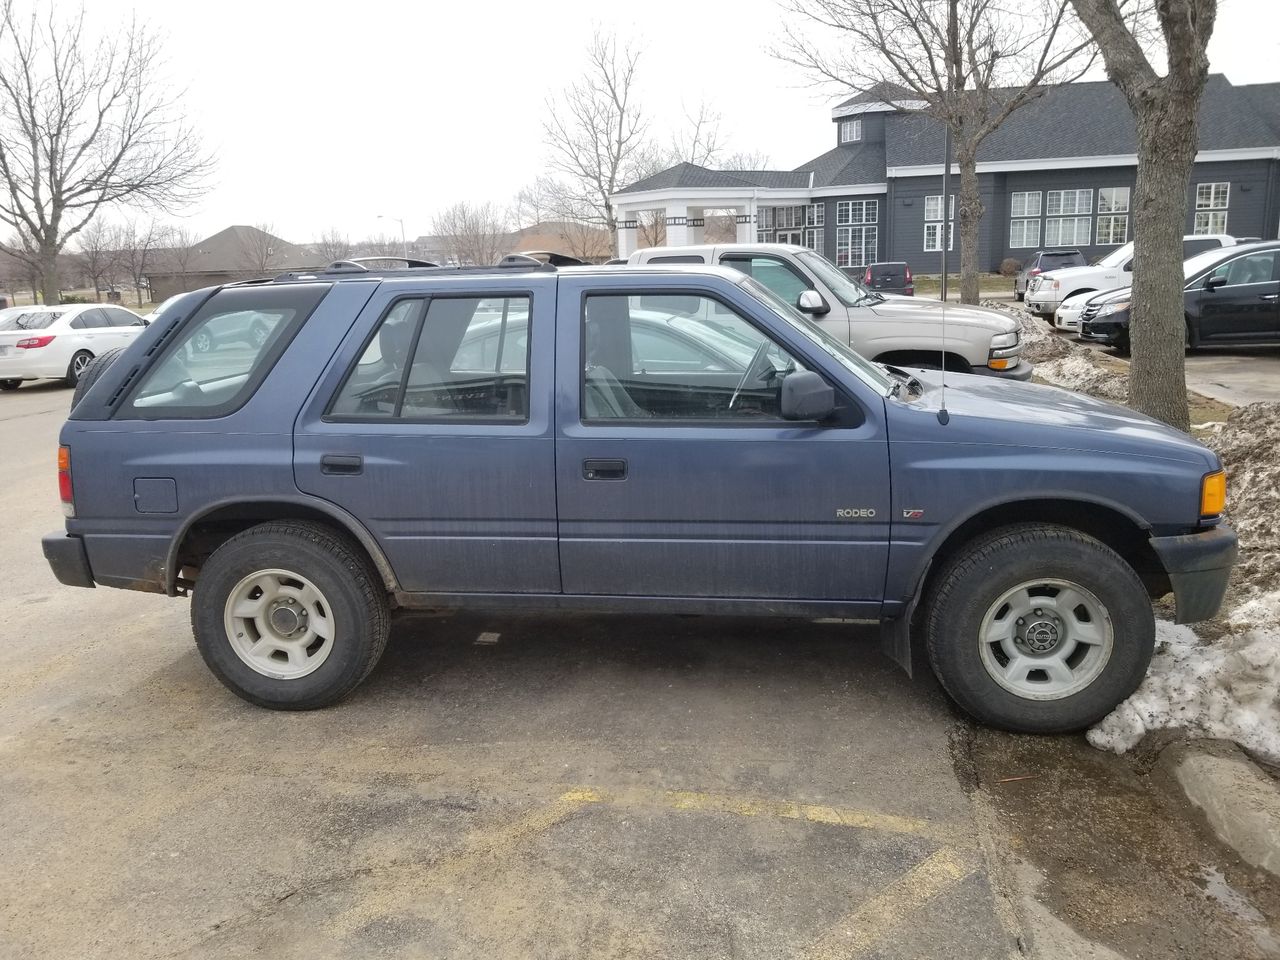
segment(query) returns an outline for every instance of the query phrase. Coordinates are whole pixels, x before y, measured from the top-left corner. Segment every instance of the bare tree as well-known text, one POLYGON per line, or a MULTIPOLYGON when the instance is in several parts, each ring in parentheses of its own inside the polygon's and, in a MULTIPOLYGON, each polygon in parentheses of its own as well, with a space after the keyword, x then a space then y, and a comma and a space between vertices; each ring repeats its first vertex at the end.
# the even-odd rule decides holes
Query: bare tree
POLYGON ((648 210, 640 212, 637 216, 637 242, 639 248, 662 246, 666 244, 665 215, 664 210, 648 210))
POLYGON ((637 162, 646 158, 648 126, 632 90, 641 53, 630 46, 619 49, 615 38, 596 33, 588 49, 588 67, 582 77, 566 91, 546 101, 549 118, 544 125, 545 140, 550 152, 549 166, 563 181, 564 205, 590 211, 592 221, 607 229, 616 243, 617 222, 611 197, 618 189, 637 178, 637 162))
POLYGON ((765 170, 770 167, 771 157, 762 151, 748 151, 744 152, 736 152, 725 157, 721 162, 721 167, 726 170, 738 170, 742 171, 765 170))
POLYGON ((508 252, 513 237, 505 214, 490 203, 475 205, 460 201, 437 214, 432 223, 432 233, 438 237, 443 250, 454 263, 461 265, 487 265, 495 263, 508 252))
POLYGON ((353 247, 346 233, 336 228, 329 228, 319 235, 312 245, 316 252, 323 260, 327 264, 347 259, 351 256, 353 247))
POLYGON ((1143 19, 1134 17, 1123 0, 1072 0, 1072 5, 1097 42, 1109 76, 1125 96, 1137 122, 1138 159, 1134 219, 1135 264, 1130 329, 1133 362, 1130 373, 1130 402, 1137 410, 1184 430, 1190 428, 1185 379, 1185 318, 1183 300, 1182 241, 1187 205, 1187 188, 1197 150, 1198 110, 1209 67, 1206 50, 1216 22, 1217 0, 1156 0, 1154 7, 1166 52, 1162 75, 1146 54, 1151 45, 1142 42, 1143 19))
POLYGON ((178 277, 181 289, 184 293, 188 288, 188 279, 194 259, 198 253, 196 237, 188 227, 169 227, 163 234, 164 249, 158 255, 165 269, 178 277))
POLYGON ((121 233, 119 229, 108 225, 99 218, 84 228, 78 236, 78 258, 94 291, 95 301, 101 301, 101 294, 104 289, 113 289, 115 277, 120 273, 121 243, 121 233))
POLYGON ((193 130, 181 120, 175 92, 160 75, 162 39, 134 21, 115 34, 93 37, 85 30, 84 9, 65 19, 52 10, 23 17, 5 0, 0 27, 0 172, 6 187, 0 194, 0 221, 30 237, 32 249, 1 244, 1 248, 40 269, 45 302, 60 302, 56 259, 71 238, 87 226, 103 206, 125 201, 168 209, 195 196, 210 165, 193 130))
POLYGON ((380 233, 368 237, 354 244, 352 254, 364 257, 377 257, 381 256, 398 257, 402 256, 402 245, 400 239, 384 233, 380 233))
POLYGON ((719 131, 721 116, 702 103, 696 114, 686 114, 687 126, 673 136, 670 163, 688 162, 700 166, 708 166, 718 161, 723 149, 719 131))
POLYGON ((269 223, 258 223, 242 238, 240 256, 244 269, 258 276, 266 276, 274 272, 283 259, 282 241, 273 234, 274 225, 269 223))
POLYGON ((142 306, 144 302, 144 290, 147 286, 148 271, 154 264, 154 258, 160 245, 166 241, 165 231, 153 219, 143 223, 132 219, 117 234, 119 242, 119 263, 126 269, 134 288, 137 305, 142 306))
POLYGON ((816 81, 859 92, 876 91, 885 101, 928 115, 951 129, 960 177, 957 216, 960 239, 961 300, 977 303, 979 263, 978 234, 983 212, 976 168, 980 145, 1013 113, 1040 98, 1049 86, 1078 79, 1093 63, 1096 52, 1091 39, 1070 13, 1070 0, 1026 0, 1013 6, 1000 0, 789 0, 791 9, 808 23, 831 32, 839 43, 829 53, 791 26, 774 55, 805 70, 816 81))

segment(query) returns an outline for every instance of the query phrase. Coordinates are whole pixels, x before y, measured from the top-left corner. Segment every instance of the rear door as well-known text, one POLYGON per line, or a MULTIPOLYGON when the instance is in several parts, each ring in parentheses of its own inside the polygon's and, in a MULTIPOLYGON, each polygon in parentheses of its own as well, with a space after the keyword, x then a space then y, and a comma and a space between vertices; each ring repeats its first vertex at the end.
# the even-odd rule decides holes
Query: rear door
POLYGON ((1264 250, 1238 256, 1219 265, 1203 279, 1193 284, 1186 297, 1188 313, 1193 323, 1198 323, 1200 340, 1220 342, 1270 340, 1280 336, 1280 250, 1264 250), (1210 288, 1205 283, 1211 278, 1223 281, 1222 285, 1210 288))
MULTIPOLYGON (((889 482, 883 399, 864 386, 865 396, 823 364, 817 346, 776 318, 772 330, 763 304, 746 294, 712 290, 701 277, 654 278, 604 274, 560 278, 557 334, 557 486, 562 580, 566 594, 770 600, 838 600, 860 615, 877 616, 883 593, 889 534, 889 482), (691 362, 687 372, 672 367, 652 372, 636 355, 639 331, 662 311, 665 297, 670 315, 702 319, 702 330, 685 330, 710 350, 720 337, 749 347, 728 369, 709 369, 691 362), (802 367, 822 371, 842 396, 840 417, 830 424, 788 422, 778 416, 781 378, 802 367)), ((732 360, 736 349, 726 346, 721 356, 732 360)))
POLYGON ((554 275, 514 273, 508 278, 387 281, 379 285, 298 418, 295 435, 295 476, 300 489, 333 502, 356 516, 381 543, 404 590, 421 593, 555 593, 561 589, 556 538, 555 454, 551 420, 555 287, 554 275))

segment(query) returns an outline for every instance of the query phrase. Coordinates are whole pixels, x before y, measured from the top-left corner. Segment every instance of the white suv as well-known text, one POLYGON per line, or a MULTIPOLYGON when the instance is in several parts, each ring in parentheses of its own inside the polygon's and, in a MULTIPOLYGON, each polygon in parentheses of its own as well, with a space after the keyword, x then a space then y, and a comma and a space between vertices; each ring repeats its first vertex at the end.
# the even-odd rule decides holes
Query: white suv
POLYGON ((1020 325, 1014 318, 992 309, 948 303, 920 298, 881 295, 854 281, 822 255, 806 247, 781 244, 720 244, 683 247, 655 247, 638 250, 627 259, 630 264, 715 264, 734 268, 755 278, 789 304, 808 315, 827 332, 845 342, 864 357, 880 363, 951 370, 1017 380, 1029 380, 1033 367, 1021 359, 1020 325))
MULTIPOLYGON (((1134 243, 1130 241, 1091 265, 1059 269, 1043 273, 1032 280, 1025 298, 1028 311, 1051 320, 1063 301, 1083 293, 1100 292, 1131 286, 1134 243)), ((1183 237, 1184 259, 1209 249, 1237 244, 1237 239, 1227 235, 1189 235, 1183 237)))

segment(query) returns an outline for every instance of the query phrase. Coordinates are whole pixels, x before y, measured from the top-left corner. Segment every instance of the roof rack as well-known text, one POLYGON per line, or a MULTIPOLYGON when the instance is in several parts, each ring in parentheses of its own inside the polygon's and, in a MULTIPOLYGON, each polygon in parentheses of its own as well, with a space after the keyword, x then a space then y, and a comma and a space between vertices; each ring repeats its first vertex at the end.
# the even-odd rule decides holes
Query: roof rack
POLYGON ((528 265, 533 262, 557 267, 572 266, 586 266, 591 265, 589 261, 574 256, 553 251, 535 251, 522 251, 510 254, 500 260, 498 265, 502 267, 528 265))

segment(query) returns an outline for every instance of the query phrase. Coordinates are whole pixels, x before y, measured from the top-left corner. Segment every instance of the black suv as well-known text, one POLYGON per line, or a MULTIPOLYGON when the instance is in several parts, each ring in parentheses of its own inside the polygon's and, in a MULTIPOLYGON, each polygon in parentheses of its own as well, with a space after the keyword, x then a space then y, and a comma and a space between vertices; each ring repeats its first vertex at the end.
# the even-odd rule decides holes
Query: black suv
POLYGON ((1024 300, 1031 281, 1036 276, 1053 270, 1087 265, 1087 261, 1079 250, 1052 250, 1050 251, 1038 251, 1025 261, 1014 280, 1014 291, 1015 299, 1020 302, 1024 300))

